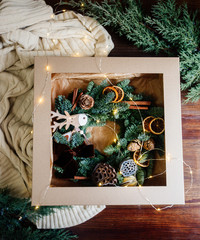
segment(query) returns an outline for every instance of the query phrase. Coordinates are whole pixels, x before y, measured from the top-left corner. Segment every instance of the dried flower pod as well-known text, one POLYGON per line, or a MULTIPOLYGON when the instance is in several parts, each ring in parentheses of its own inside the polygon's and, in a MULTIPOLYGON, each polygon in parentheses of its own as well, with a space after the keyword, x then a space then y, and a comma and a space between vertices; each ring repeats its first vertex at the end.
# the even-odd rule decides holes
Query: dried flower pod
POLYGON ((149 150, 153 150, 155 147, 155 142, 151 137, 150 139, 144 142, 143 147, 144 149, 149 150))
POLYGON ((127 150, 131 151, 132 152, 139 150, 141 147, 141 141, 137 139, 135 140, 134 140, 128 144, 130 145, 127 146, 127 150))
POLYGON ((108 164, 104 163, 100 163, 98 164, 97 164, 93 172, 92 177, 94 183, 99 186, 103 186, 110 185, 108 186, 115 185, 116 185, 117 181, 117 176, 116 172, 114 168, 108 164))
POLYGON ((94 105, 94 99, 90 96, 86 94, 85 94, 80 97, 79 104, 82 109, 87 110, 91 109, 94 105))
POLYGON ((136 174, 137 168, 137 164, 132 160, 134 159, 127 159, 129 160, 125 160, 121 163, 120 168, 120 173, 125 177, 126 177, 136 174))

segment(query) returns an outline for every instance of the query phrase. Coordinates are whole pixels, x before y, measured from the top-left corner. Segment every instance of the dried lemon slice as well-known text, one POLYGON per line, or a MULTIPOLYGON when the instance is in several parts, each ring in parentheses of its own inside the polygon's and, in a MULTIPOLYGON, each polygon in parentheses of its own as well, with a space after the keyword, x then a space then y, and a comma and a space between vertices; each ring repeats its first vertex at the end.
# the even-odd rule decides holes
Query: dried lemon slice
POLYGON ((163 133, 165 129, 164 122, 165 121, 161 118, 156 118, 152 120, 149 125, 149 128, 152 133, 156 135, 159 135, 163 133))
POLYGON ((148 167, 149 165, 149 160, 148 160, 143 163, 139 161, 145 160, 141 157, 141 153, 140 150, 138 150, 134 152, 133 157, 134 162, 138 165, 142 167, 148 167))
POLYGON ((124 93, 123 89, 117 86, 113 86, 113 88, 115 88, 118 93, 118 98, 112 102, 117 103, 118 103, 122 101, 124 97, 124 93))
POLYGON ((150 132, 150 127, 149 129, 150 123, 153 119, 154 121, 154 117, 153 116, 150 116, 146 117, 143 121, 143 130, 146 132, 150 132))
POLYGON ((115 103, 115 102, 118 98, 118 92, 114 87, 110 86, 106 87, 103 89, 102 95, 103 94, 105 94, 111 91, 114 91, 115 95, 115 99, 111 102, 115 103))

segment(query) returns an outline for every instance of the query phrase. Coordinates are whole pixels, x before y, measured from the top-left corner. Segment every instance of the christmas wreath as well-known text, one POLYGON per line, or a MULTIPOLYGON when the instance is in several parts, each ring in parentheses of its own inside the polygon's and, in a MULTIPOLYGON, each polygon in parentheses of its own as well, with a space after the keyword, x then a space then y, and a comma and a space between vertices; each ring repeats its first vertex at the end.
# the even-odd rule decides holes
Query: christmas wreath
POLYGON ((58 157, 54 160, 53 169, 56 178, 62 178, 75 181, 82 179, 87 185, 110 186, 128 186, 143 185, 145 179, 152 176, 154 155, 156 150, 163 155, 164 149, 164 122, 163 118, 164 112, 162 107, 155 106, 154 100, 142 94, 134 94, 134 87, 129 84, 130 80, 126 79, 119 82, 115 85, 111 85, 106 78, 99 86, 92 81, 90 81, 85 91, 76 88, 69 94, 67 98, 63 95, 59 95, 55 100, 55 111, 51 111, 54 146, 54 154, 58 157), (115 126, 119 126, 120 131, 113 130, 115 134, 112 144, 107 146, 103 153, 94 148, 93 144, 89 143, 90 137, 90 133, 86 130, 90 127, 99 127, 106 126, 108 122, 113 122, 115 126))

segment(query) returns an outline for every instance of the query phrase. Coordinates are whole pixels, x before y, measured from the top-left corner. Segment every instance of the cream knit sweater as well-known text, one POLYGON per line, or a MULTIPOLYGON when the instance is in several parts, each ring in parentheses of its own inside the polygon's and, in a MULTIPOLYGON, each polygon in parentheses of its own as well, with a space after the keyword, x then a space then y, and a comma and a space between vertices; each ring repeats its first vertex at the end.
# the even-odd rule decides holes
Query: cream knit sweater
MULTIPOLYGON (((31 132, 32 128, 33 94, 33 72, 34 56, 52 55, 61 56, 107 56, 114 46, 110 36, 104 28, 97 22, 94 19, 77 14, 71 11, 54 16, 51 7, 46 5, 43 0, 3 0, 0 4, 0 188, 8 187, 15 196, 26 197, 30 196, 31 192, 32 156, 32 136, 31 132)), ((73 226, 81 223, 89 219, 106 207, 104 206, 74 206, 70 209, 58 210, 50 216, 45 217, 36 223, 39 228, 60 228, 73 226)))

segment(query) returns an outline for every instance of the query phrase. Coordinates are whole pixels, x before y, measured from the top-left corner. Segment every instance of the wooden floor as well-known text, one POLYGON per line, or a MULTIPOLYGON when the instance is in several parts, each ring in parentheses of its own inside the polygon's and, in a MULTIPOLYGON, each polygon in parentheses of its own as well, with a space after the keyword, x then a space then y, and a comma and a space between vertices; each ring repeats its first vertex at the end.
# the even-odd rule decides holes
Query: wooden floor
MULTIPOLYGON (((135 206, 137 207, 127 206, 122 207, 116 206, 109 206, 102 212, 87 222, 70 229, 75 233, 78 234, 80 240, 111 240, 150 239, 157 239, 161 240, 168 239, 183 239, 187 240, 200 239, 200 102, 193 104, 182 104, 183 148, 184 161, 192 166, 193 174, 193 186, 189 193, 186 196, 186 206, 176 206, 170 209, 159 212, 155 211, 149 206, 135 206)), ((108 29, 112 37, 115 44, 115 47, 109 56, 115 57, 132 56, 155 56, 152 54, 145 54, 140 50, 133 47, 131 43, 124 38, 120 38, 114 34, 108 29)), ((200 9, 200 0, 187 0, 189 7, 191 10, 200 9)), ((185 166, 185 189, 187 190, 190 185, 190 175, 188 170, 185 166)), ((146 9, 150 8, 151 4, 157 2, 153 0, 142 0, 146 9)), ((59 0, 46 0, 47 3, 53 5, 59 0)), ((178 0, 179 3, 184 1, 178 0)), ((184 98, 182 93, 182 95, 182 101, 184 98)))

